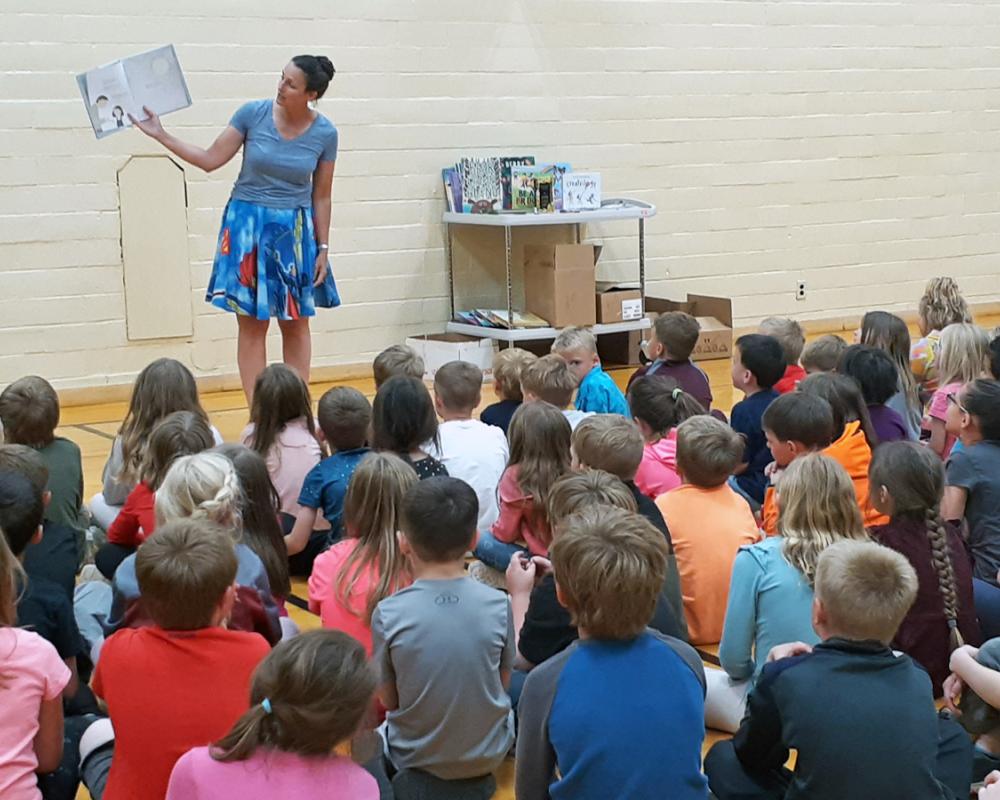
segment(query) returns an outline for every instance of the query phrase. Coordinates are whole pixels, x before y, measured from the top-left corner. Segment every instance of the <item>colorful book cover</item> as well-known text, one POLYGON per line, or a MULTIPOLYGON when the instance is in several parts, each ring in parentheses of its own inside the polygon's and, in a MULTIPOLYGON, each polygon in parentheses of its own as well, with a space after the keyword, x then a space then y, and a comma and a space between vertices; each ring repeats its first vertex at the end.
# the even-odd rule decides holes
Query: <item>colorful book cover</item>
POLYGON ((523 166, 511 165, 511 192, 512 198, 511 211, 533 211, 536 207, 537 198, 536 185, 537 174, 535 166, 523 166))
POLYGON ((536 209, 540 212, 555 212, 554 193, 556 180, 554 175, 550 174, 538 174, 535 179, 536 199, 536 209))
POLYGON ((456 211, 460 212, 464 211, 461 178, 457 168, 450 168, 448 176, 452 199, 456 211))
POLYGON ((454 168, 446 168, 442 170, 442 180, 447 211, 452 212, 461 211, 461 206, 456 206, 451 183, 451 177, 455 170, 454 168))
POLYGON ((571 172, 572 168, 570 164, 565 162, 554 162, 556 163, 540 165, 539 170, 540 174, 547 175, 552 175, 554 179, 553 190, 553 200, 554 210, 559 211, 563 210, 563 176, 567 173, 571 172))
POLYGON ((506 210, 512 210, 511 176, 511 170, 513 166, 534 166, 535 162, 534 156, 527 156, 515 157, 509 156, 500 158, 501 172, 502 198, 502 208, 506 210))
POLYGON ((458 166, 461 177, 461 187, 463 202, 479 208, 494 211, 500 210, 502 202, 502 190, 499 158, 462 158, 458 166))

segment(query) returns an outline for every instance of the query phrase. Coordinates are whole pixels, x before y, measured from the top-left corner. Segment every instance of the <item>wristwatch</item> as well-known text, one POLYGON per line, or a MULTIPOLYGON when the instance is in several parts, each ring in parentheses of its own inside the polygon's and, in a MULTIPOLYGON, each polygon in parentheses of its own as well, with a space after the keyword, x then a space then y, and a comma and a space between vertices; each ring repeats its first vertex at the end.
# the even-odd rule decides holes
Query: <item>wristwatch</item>
POLYGON ((321 250, 329 250, 329 245, 326 243, 322 243, 318 245, 318 249, 321 250))

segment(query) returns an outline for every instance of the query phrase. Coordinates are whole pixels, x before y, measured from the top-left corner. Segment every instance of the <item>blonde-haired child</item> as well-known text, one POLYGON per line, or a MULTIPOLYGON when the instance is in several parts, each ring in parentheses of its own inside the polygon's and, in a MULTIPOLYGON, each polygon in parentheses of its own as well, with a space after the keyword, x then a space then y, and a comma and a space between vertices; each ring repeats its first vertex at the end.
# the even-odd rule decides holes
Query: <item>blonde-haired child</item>
POLYGON ((486 407, 480 414, 480 420, 487 424, 500 427, 506 435, 512 417, 523 401, 521 378, 523 370, 537 359, 537 356, 521 348, 511 347, 500 351, 493 359, 493 385, 498 401, 486 407))
POLYGON ((985 330, 971 323, 958 323, 947 326, 941 333, 937 369, 940 386, 934 393, 929 405, 926 425, 930 432, 929 447, 943 459, 947 459, 956 440, 955 436, 946 430, 946 420, 949 403, 948 395, 954 395, 966 384, 983 376, 989 365, 989 337, 985 330))
MULTIPOLYGON (((241 542, 242 534, 241 504, 244 499, 234 464, 223 455, 213 452, 194 454, 174 461, 156 495, 156 523, 158 527, 177 519, 205 519, 218 525, 227 532, 235 544, 238 563, 236 603, 229 626, 237 630, 256 631, 273 644, 280 640, 281 632, 277 608, 263 563, 253 550, 241 542)), ((142 606, 140 589, 136 575, 135 553, 124 560, 115 572, 113 586, 114 600, 106 625, 113 630, 124 626, 137 627, 149 623, 149 618, 142 606)))
MULTIPOLYGON (((106 530, 112 523, 120 508, 138 482, 146 448, 153 429, 163 418, 176 411, 189 411, 198 415, 208 422, 208 416, 201 405, 194 377, 188 368, 175 359, 161 358, 150 363, 140 372, 134 383, 127 412, 113 443, 110 455, 103 471, 103 491, 90 499, 89 508, 96 522, 106 530)), ((215 445, 222 444, 222 436, 212 427, 215 445)))
POLYGON ((549 490, 558 479, 569 472, 571 467, 571 424, 558 408, 548 403, 536 401, 525 403, 514 415, 509 432, 510 459, 498 486, 500 516, 489 532, 482 531, 475 549, 475 556, 487 566, 500 571, 505 571, 513 554, 527 550, 532 555, 547 556, 551 533, 546 507, 549 490))
POLYGON ((603 370, 597 350, 597 339, 592 331, 585 327, 568 327, 559 332, 551 347, 551 352, 563 358, 578 382, 575 406, 578 411, 629 416, 629 408, 624 395, 611 377, 603 370))
POLYGON ((379 790, 375 779, 349 758, 336 754, 336 746, 349 739, 361 723, 374 695, 376 676, 361 646, 344 632, 316 630, 279 644, 257 667, 250 686, 250 708, 215 746, 195 748, 179 759, 171 774, 165 800, 191 800, 210 797, 214 800, 243 800, 248 797, 348 797, 354 800, 378 800, 379 790))
POLYGON ((0 722, 0 786, 5 797, 27 800, 42 800, 42 795, 38 788, 36 773, 52 772, 60 766, 63 752, 63 690, 69 685, 72 673, 53 645, 34 632, 16 627, 17 617, 16 605, 23 573, 4 536, 0 535, 0 707, 4 708, 0 722))
POLYGON ((362 644, 368 654, 372 653, 371 615, 379 602, 410 583, 408 568, 397 539, 402 503, 407 491, 418 481, 415 471, 399 457, 389 453, 370 453, 363 458, 354 472, 345 497, 343 514, 345 537, 315 559, 308 585, 310 610, 320 615, 323 627, 344 631, 362 644))
POLYGON ((747 694, 773 647, 791 641, 818 642, 811 620, 815 572, 819 555, 828 545, 843 538, 867 540, 852 483, 845 470, 831 458, 815 453, 795 458, 783 475, 777 493, 780 512, 779 535, 739 549, 734 562, 719 653, 722 670, 707 670, 706 725, 734 733, 744 715, 747 694))
POLYGON ((939 366, 937 362, 940 354, 941 336, 944 329, 950 325, 960 323, 971 323, 973 319, 967 304, 962 296, 957 282, 952 277, 937 277, 929 280, 918 304, 918 325, 922 338, 912 345, 910 359, 912 373, 925 392, 933 392, 939 385, 939 366))

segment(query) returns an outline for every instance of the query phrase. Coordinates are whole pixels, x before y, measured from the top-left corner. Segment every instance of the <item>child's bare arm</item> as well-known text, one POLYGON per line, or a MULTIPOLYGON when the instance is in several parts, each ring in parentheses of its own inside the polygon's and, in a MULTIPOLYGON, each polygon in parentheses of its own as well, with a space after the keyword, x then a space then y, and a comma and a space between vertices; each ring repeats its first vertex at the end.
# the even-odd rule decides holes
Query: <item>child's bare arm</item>
POLYGON ((930 418, 930 425, 931 437, 930 435, 929 445, 934 452, 943 457, 947 435, 944 421, 936 418, 930 418))
POLYGON ((63 719, 62 696, 49 700, 44 700, 41 705, 39 713, 39 728, 33 742, 33 746, 38 764, 36 772, 47 773, 52 772, 59 768, 62 759, 63 749, 63 719))
POLYGON ((976 648, 969 646, 963 646, 952 653, 950 665, 952 672, 959 676, 966 685, 980 696, 984 702, 995 708, 1000 708, 1000 673, 979 663, 975 657, 978 652, 976 648))
POLYGON ((398 695, 395 683, 391 682, 387 682, 381 684, 378 688, 377 693, 382 704, 389 712, 398 709, 399 703, 398 695))
POLYGON ((940 508, 940 512, 943 519, 948 520, 961 520, 964 516, 968 493, 965 488, 957 486, 946 486, 940 508))
POLYGON ((312 533, 318 513, 317 509, 302 506, 299 510, 292 531, 284 537, 287 551, 289 555, 294 555, 302 551, 306 546, 312 533))

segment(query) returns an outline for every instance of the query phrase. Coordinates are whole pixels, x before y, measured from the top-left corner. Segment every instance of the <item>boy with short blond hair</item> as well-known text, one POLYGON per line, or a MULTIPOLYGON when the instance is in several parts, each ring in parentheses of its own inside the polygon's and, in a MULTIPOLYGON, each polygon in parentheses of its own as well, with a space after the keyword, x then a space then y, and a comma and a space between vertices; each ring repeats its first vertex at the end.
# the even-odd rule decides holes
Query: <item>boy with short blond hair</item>
POLYGON ((486 407, 480 414, 480 420, 487 424, 499 427, 506 433, 513 415, 523 402, 521 379, 523 369, 537 359, 536 355, 521 348, 509 347, 498 352, 493 361, 494 391, 499 401, 486 407))
POLYGON ((373 374, 376 390, 391 377, 402 375, 423 379, 425 368, 423 360, 415 350, 407 345, 396 344, 387 348, 377 355, 373 363, 373 374))
POLYGON ((794 390, 798 382, 806 376, 806 372, 799 363, 805 344, 805 334, 801 325, 796 321, 789 318, 769 317, 761 321, 758 329, 758 333, 776 338, 782 348, 786 365, 783 376, 774 385, 774 389, 780 394, 788 393, 794 390))
POLYGON ((630 416, 629 407, 624 395, 609 375, 603 370, 597 351, 597 340, 591 329, 584 327, 566 327, 558 334, 551 347, 551 352, 563 358, 578 381, 578 387, 575 404, 576 410, 601 414, 619 414, 626 417, 630 416))
POLYGON ((720 642, 733 563, 740 547, 758 541, 760 536, 754 516, 746 499, 733 490, 727 480, 741 460, 743 455, 743 439, 724 423, 706 414, 688 418, 678 426, 677 449, 677 465, 683 484, 659 497, 656 502, 670 530, 676 556, 690 641, 695 645, 720 642))
POLYGON ((549 354, 538 359, 524 368, 521 377, 524 403, 541 400, 555 406, 561 410, 573 428, 592 413, 570 408, 578 382, 563 358, 554 354, 549 354))
POLYGON ((106 702, 115 732, 115 750, 107 785, 108 797, 163 797, 175 762, 189 749, 217 741, 247 709, 250 679, 257 665, 271 649, 259 634, 229 630, 225 626, 236 599, 237 559, 231 537, 216 524, 205 520, 184 519, 165 524, 137 550, 134 563, 143 605, 156 626, 120 630, 105 641, 92 684, 94 692, 106 702))
POLYGON ((428 452, 446 466, 448 475, 464 480, 475 490, 479 502, 478 529, 487 532, 499 517, 497 488, 507 463, 509 452, 507 437, 501 429, 472 418, 473 413, 481 400, 483 373, 479 368, 469 362, 453 361, 445 364, 436 371, 434 382, 434 396, 435 408, 441 421, 438 430, 438 443, 428 444, 428 452))
POLYGON ((682 389, 696 399, 707 412, 711 409, 712 395, 709 381, 705 372, 691 361, 690 357, 696 346, 700 335, 700 325, 694 317, 684 312, 673 311, 661 314, 654 320, 650 336, 645 347, 645 352, 651 363, 639 368, 629 379, 626 392, 638 378, 648 375, 655 375, 674 378, 682 389))
POLYGON ((930 677, 905 654, 897 654, 888 646, 917 595, 917 575, 905 556, 873 542, 841 540, 824 549, 817 563, 812 625, 823 642, 813 647, 799 643, 774 648, 749 698, 747 714, 733 740, 716 744, 706 757, 705 768, 713 792, 719 800, 773 800, 803 796, 815 800, 842 800, 846 798, 951 798, 968 796, 972 762, 972 743, 955 720, 936 716, 930 677), (798 752, 794 773, 784 767, 791 747, 798 752))
POLYGON ((83 481, 81 452, 79 446, 68 439, 54 435, 60 419, 60 406, 57 393, 48 381, 38 376, 27 376, 17 380, 0 392, 0 415, 6 443, 26 445, 39 452, 45 462, 49 475, 47 488, 51 496, 45 511, 46 519, 68 526, 76 532, 78 548, 82 555, 86 522, 83 513, 83 481))
POLYGON ((647 629, 666 571, 668 547, 656 530, 641 517, 616 508, 591 508, 565 521, 563 533, 552 543, 551 554, 557 595, 578 627, 580 639, 529 673, 520 702, 516 761, 516 793, 519 800, 632 796, 704 800, 707 796, 706 781, 700 770, 705 679, 700 659, 689 645, 647 629), (640 734, 650 730, 650 720, 657 720, 655 736, 640 734), (607 702, 609 683, 614 701, 607 702))
POLYGON ((819 337, 805 345, 800 358, 800 362, 807 375, 819 372, 832 372, 836 370, 842 356, 848 345, 841 337, 832 334, 828 334, 819 337))

